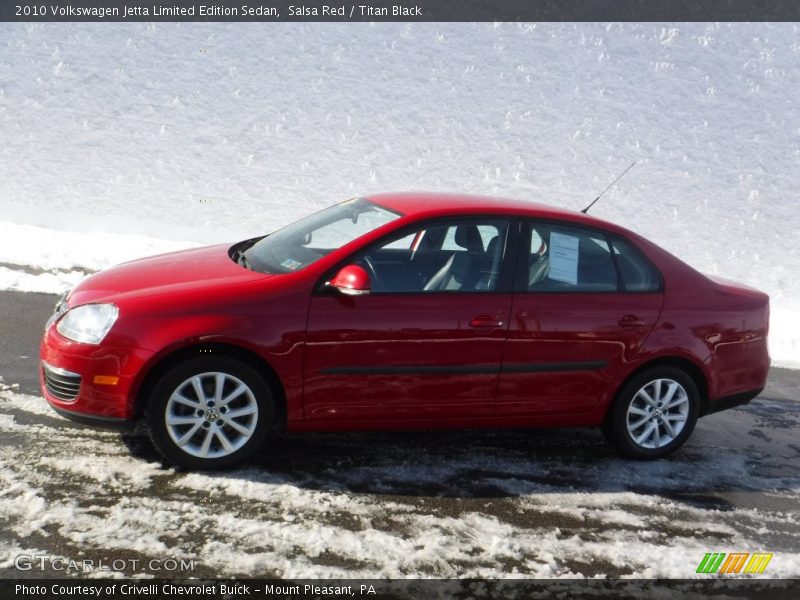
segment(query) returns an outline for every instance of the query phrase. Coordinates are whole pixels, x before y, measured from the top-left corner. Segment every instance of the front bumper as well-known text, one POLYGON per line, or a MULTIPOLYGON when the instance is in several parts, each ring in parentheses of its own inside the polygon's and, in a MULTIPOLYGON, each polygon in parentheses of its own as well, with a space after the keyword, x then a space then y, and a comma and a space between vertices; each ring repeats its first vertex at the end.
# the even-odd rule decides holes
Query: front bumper
POLYGON ((109 347, 102 345, 91 345, 74 342, 62 337, 52 325, 46 330, 40 349, 40 383, 44 397, 57 412, 75 421, 93 425, 118 427, 134 418, 135 396, 139 373, 152 355, 150 351, 134 348, 109 347))
POLYGON ((134 420, 128 419, 99 416, 81 413, 63 409, 56 406, 51 403, 51 407, 60 415, 69 420, 78 423, 94 427, 122 431, 132 429, 134 425, 134 420))

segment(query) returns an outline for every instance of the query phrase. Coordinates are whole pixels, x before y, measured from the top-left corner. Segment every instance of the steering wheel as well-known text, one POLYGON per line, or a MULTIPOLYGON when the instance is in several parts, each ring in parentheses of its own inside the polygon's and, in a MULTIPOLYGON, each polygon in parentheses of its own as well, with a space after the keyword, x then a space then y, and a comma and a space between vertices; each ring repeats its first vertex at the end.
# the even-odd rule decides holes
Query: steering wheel
POLYGON ((381 280, 377 273, 373 262, 369 255, 365 255, 363 258, 363 261, 370 278, 373 290, 379 291, 383 289, 383 285, 381 280))

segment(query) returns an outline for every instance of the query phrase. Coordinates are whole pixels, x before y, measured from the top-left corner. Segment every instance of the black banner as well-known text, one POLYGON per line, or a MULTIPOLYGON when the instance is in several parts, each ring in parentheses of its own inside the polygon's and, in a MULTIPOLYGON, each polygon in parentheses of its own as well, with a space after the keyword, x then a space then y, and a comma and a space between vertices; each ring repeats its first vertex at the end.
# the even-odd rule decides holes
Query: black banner
POLYGON ((347 22, 352 21, 662 21, 800 21, 800 2, 793 0, 389 0, 332 0, 323 2, 296 0, 0 0, 0 21, 36 22, 59 21, 85 22, 186 21, 290 22, 305 21, 347 22))
POLYGON ((692 580, 596 580, 574 579, 544 580, 302 580, 121 580, 117 579, 97 580, 0 580, 0 596, 5 600, 81 600, 92 598, 111 600, 136 598, 202 600, 286 599, 299 600, 340 600, 356 598, 365 600, 424 599, 520 600, 554 598, 604 598, 625 599, 652 598, 656 592, 667 592, 666 597, 678 596, 683 600, 718 598, 751 598, 761 594, 772 600, 796 600, 800 591, 800 580, 790 579, 780 580, 712 577, 692 580))

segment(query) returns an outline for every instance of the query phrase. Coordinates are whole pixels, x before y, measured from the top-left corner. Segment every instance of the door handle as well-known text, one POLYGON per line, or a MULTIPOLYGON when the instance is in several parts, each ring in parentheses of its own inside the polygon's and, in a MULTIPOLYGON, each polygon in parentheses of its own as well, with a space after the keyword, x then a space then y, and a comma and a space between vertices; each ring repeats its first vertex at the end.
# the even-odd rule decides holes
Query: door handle
POLYGON ((477 331, 486 332, 502 327, 504 324, 501 319, 487 315, 480 315, 473 318, 470 322, 470 326, 477 331))
POLYGON ((629 314, 622 317, 618 322, 619 325, 624 328, 637 328, 645 326, 645 322, 638 318, 636 315, 629 314))

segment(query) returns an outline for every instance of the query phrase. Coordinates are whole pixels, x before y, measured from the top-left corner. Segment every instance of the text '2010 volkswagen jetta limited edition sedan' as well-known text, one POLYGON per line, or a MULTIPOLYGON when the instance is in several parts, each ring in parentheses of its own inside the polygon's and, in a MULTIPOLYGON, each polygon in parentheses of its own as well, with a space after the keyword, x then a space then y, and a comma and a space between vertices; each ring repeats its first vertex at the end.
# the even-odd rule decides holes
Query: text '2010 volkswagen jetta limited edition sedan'
POLYGON ((41 350, 41 380, 46 400, 62 415, 85 424, 124 427, 143 417, 155 445, 168 462, 192 469, 233 465, 258 450, 273 431, 331 431, 405 428, 598 426, 623 455, 638 458, 660 458, 682 446, 699 417, 750 401, 764 388, 768 370, 768 296, 754 289, 705 276, 647 240, 623 228, 586 215, 525 202, 481 197, 417 193, 380 195, 349 200, 302 219, 270 235, 237 243, 189 250, 129 262, 91 276, 60 301, 46 328, 41 350))

